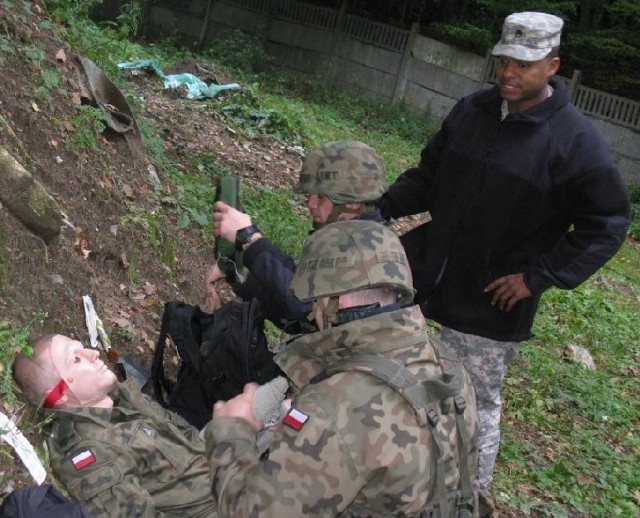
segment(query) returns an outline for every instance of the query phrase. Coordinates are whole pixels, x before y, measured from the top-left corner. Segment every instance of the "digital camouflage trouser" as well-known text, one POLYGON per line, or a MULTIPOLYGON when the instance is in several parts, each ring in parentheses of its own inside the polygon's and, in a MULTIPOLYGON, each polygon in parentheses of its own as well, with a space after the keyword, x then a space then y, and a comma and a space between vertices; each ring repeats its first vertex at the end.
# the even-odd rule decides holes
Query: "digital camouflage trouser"
POLYGON ((500 391, 509 363, 514 360, 517 355, 519 347, 519 342, 501 342, 469 334, 462 333, 442 326, 441 339, 456 352, 470 376, 476 392, 478 418, 480 431, 478 440, 479 476, 479 481, 482 488, 486 489, 493 478, 493 471, 499 447, 500 437, 500 422, 502 401, 500 391))

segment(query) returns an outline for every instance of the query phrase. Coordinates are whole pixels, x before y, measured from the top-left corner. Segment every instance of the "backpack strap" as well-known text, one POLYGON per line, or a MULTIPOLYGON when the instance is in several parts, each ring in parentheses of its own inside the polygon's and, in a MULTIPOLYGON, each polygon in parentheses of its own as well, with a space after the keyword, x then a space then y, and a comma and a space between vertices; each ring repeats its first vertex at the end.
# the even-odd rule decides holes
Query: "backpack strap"
POLYGON ((442 380, 433 378, 434 379, 419 380, 403 365, 397 361, 380 355, 368 354, 355 357, 346 358, 338 361, 313 378, 309 383, 317 383, 340 372, 355 371, 367 373, 381 380, 402 395, 415 410, 419 423, 422 427, 428 423, 434 426, 437 421, 437 412, 434 408, 435 404, 446 398, 459 394, 462 389, 463 378, 458 374, 462 371, 460 364, 452 376, 450 372, 442 380))
POLYGON ((466 403, 462 394, 464 376, 461 364, 441 357, 440 362, 444 372, 442 379, 431 378, 424 380, 420 380, 398 361, 377 354, 369 354, 341 359, 310 380, 310 384, 315 384, 340 372, 363 372, 379 379, 399 393, 414 409, 420 426, 428 426, 432 429, 431 438, 433 448, 437 454, 436 465, 436 493, 439 506, 439 517, 454 516, 465 518, 473 516, 474 506, 474 499, 468 462, 466 454, 470 440, 464 419, 466 403), (445 485, 444 446, 446 439, 437 425, 440 417, 436 406, 443 400, 453 396, 456 415, 458 452, 459 450, 460 492, 453 503, 458 510, 455 515, 450 512, 449 501, 445 485))
POLYGON ((159 337, 157 341, 151 368, 151 373, 156 400, 164 407, 168 406, 164 393, 170 394, 174 384, 166 379, 164 371, 164 352, 167 337, 171 337, 182 360, 188 362, 198 369, 202 363, 198 352, 199 346, 193 337, 191 325, 191 319, 195 310, 194 306, 178 301, 170 301, 165 304, 159 337), (190 345, 184 342, 191 341, 190 345))

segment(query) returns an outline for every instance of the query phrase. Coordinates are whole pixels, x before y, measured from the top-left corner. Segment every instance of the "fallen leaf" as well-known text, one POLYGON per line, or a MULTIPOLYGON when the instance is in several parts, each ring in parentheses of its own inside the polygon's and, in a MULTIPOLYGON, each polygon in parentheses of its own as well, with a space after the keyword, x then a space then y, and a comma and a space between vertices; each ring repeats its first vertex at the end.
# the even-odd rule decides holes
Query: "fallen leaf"
POLYGON ((48 143, 49 143, 50 147, 55 148, 57 148, 59 144, 57 140, 53 139, 50 139, 48 143))
POLYGON ((155 285, 149 283, 145 283, 144 287, 143 288, 146 294, 148 295, 152 295, 156 293, 157 289, 155 285))
POLYGON ((89 240, 88 234, 80 227, 76 227, 76 237, 74 245, 77 253, 87 259, 91 252, 88 248, 89 240))
POLYGON ((116 317, 111 319, 112 323, 118 327, 122 328, 129 327, 131 326, 131 322, 125 318, 120 317, 116 317))
POLYGON ((129 185, 125 184, 123 184, 122 189, 125 196, 130 199, 134 199, 134 195, 133 190, 129 185))
POLYGON ((60 49, 56 52, 56 54, 55 56, 57 60, 62 62, 66 62, 67 59, 65 50, 64 49, 60 49))
POLYGON ((36 112, 40 112, 40 110, 38 106, 34 101, 31 105, 32 109, 36 112))

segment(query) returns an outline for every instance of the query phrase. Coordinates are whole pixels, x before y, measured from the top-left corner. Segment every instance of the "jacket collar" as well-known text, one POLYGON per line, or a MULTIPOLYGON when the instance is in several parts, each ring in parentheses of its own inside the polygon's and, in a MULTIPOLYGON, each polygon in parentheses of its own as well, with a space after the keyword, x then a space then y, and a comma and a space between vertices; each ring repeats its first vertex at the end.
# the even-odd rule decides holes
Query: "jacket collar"
MULTIPOLYGON (((544 101, 522 112, 508 115, 504 122, 519 121, 528 122, 538 124, 542 123, 549 119, 555 112, 569 102, 568 93, 568 89, 563 80, 555 76, 550 79, 549 83, 554 90, 553 95, 549 97, 544 101)), ((481 109, 495 113, 498 120, 500 119, 500 110, 502 99, 498 85, 482 91, 473 98, 473 103, 481 109)))
POLYGON ((46 410, 46 414, 54 414, 56 419, 62 419, 65 417, 73 417, 75 420, 80 419, 91 421, 103 427, 109 424, 115 411, 124 414, 137 414, 140 412, 123 408, 120 404, 123 400, 131 401, 136 399, 136 395, 135 382, 133 378, 116 384, 110 394, 114 402, 113 408, 82 407, 59 409, 50 409, 46 410))
POLYGON ((294 384, 299 388, 303 387, 315 376, 337 361, 346 358, 366 354, 380 354, 397 359, 406 365, 417 362, 437 362, 436 354, 428 339, 425 319, 418 305, 385 313, 343 324, 339 326, 298 337, 288 344, 275 357, 276 362, 294 384))

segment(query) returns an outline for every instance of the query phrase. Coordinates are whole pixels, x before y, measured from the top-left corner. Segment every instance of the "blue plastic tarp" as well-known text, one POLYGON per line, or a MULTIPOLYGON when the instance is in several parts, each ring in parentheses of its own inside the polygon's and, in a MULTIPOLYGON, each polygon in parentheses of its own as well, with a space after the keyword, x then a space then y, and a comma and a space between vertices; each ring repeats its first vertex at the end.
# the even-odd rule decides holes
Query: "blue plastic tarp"
POLYGON ((214 97, 222 91, 239 89, 240 85, 233 83, 221 85, 217 84, 212 84, 208 85, 196 76, 190 73, 183 73, 166 75, 160 68, 158 64, 155 60, 138 60, 138 61, 118 63, 118 69, 128 70, 137 69, 151 69, 160 77, 164 80, 164 88, 166 89, 187 86, 187 98, 196 100, 214 97))

